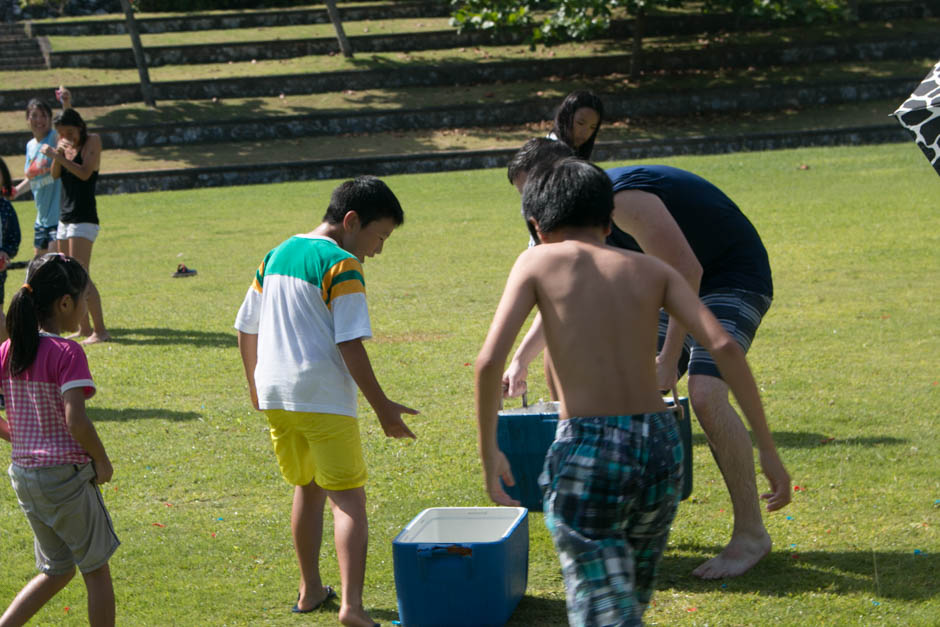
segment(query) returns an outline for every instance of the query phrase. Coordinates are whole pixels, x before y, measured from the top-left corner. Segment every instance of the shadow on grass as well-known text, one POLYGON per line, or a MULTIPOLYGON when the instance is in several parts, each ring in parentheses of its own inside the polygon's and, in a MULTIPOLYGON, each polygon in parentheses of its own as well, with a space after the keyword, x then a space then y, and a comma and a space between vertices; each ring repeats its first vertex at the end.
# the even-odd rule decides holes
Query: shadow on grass
MULTIPOLYGON (((863 446, 894 445, 908 444, 910 440, 888 436, 858 437, 834 438, 818 433, 804 432, 773 431, 774 440, 778 448, 816 448, 828 446, 849 445, 863 446)), ((693 446, 703 445, 707 447, 708 443, 703 433, 694 433, 692 437, 693 446)))
POLYGON ((823 592, 829 594, 849 594, 868 593, 878 597, 909 601, 927 600, 939 596, 940 592, 935 583, 940 575, 940 556, 925 553, 880 551, 801 551, 797 548, 776 550, 746 575, 734 579, 703 581, 691 575, 692 570, 708 559, 718 554, 723 547, 688 544, 670 545, 670 552, 663 557, 657 582, 658 589, 674 588, 691 592, 754 593, 770 596, 786 596, 809 592, 823 592))
POLYGON ((139 108, 116 108, 94 118, 94 125, 100 127, 126 126, 139 124, 201 122, 213 123, 241 119, 256 119, 274 116, 303 115, 311 115, 318 112, 315 108, 299 106, 283 107, 279 110, 274 109, 269 102, 259 99, 249 99, 235 104, 226 98, 224 104, 207 100, 178 101, 161 103, 158 110, 139 108))
POLYGON ((111 328, 112 340, 116 344, 139 345, 172 345, 179 344, 206 347, 228 348, 236 346, 237 340, 235 333, 224 333, 164 328, 111 328))
POLYGON ((176 422, 195 420, 199 418, 199 414, 195 412, 184 412, 161 409, 135 408, 127 408, 119 409, 88 407, 88 415, 94 421, 125 422, 131 421, 153 419, 165 419, 176 422))
POLYGON ((567 625, 567 615, 565 599, 549 599, 530 596, 523 596, 507 625, 511 626, 552 625, 567 625))

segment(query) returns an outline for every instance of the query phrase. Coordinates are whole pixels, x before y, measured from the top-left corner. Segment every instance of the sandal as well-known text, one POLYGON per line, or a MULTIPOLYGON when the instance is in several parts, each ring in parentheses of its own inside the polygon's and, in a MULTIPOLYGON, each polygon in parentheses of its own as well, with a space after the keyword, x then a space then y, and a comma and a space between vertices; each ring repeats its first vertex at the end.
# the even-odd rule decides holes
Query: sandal
POLYGON ((184 264, 179 264, 176 272, 171 276, 174 278, 178 278, 190 276, 197 274, 197 271, 194 269, 190 269, 184 264))

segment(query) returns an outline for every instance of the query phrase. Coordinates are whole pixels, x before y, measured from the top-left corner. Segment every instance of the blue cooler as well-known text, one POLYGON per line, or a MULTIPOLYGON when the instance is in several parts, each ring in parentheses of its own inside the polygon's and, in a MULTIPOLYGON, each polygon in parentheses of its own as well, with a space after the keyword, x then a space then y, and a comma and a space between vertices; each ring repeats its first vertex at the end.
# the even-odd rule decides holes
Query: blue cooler
POLYGON ((529 544, 527 510, 520 507, 442 507, 426 509, 411 521, 393 541, 394 576, 397 594, 399 618, 403 627, 460 626, 501 626, 506 623, 524 594, 527 585, 528 551, 529 544))
MULTIPOLYGON (((554 438, 558 420, 559 402, 542 402, 514 410, 500 410, 497 428, 498 446, 508 459, 515 482, 514 486, 503 486, 508 495, 517 500, 527 509, 543 511, 542 493, 538 485, 538 478, 543 469, 545 456, 554 438)), ((684 451, 682 499, 688 499, 692 490, 692 478, 691 414, 687 397, 679 397, 679 403, 682 409, 682 417, 677 420, 684 451)), ((672 398, 663 398, 668 407, 675 407, 672 398)))

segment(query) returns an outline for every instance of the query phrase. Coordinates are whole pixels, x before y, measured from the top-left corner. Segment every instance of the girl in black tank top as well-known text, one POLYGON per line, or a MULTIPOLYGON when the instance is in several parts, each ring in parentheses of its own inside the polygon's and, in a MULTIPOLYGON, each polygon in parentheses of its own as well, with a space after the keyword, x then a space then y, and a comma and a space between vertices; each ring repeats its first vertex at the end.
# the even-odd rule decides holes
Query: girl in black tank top
MULTIPOLYGON (((42 152, 53 159, 52 176, 62 180, 63 190, 63 203, 59 227, 58 251, 75 258, 89 271, 93 244, 98 234, 98 219, 95 192, 102 148, 101 137, 97 134, 89 134, 84 121, 75 109, 68 108, 56 116, 53 122, 60 139, 56 149, 44 145, 42 152)), ((94 282, 90 280, 86 292, 91 325, 86 317, 81 324, 79 335, 88 336, 82 344, 87 344, 110 340, 110 335, 105 327, 99 292, 94 282)))

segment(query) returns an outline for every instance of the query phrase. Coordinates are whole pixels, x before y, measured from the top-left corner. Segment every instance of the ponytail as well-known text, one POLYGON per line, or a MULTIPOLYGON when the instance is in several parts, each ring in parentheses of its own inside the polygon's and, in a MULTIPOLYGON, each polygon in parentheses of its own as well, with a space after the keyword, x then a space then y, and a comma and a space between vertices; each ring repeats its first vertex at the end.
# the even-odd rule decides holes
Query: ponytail
POLYGON ((17 376, 29 368, 35 360, 38 352, 40 326, 54 314, 53 308, 61 297, 68 295, 77 300, 83 293, 89 281, 86 271, 77 260, 59 253, 48 253, 31 261, 27 270, 26 282, 12 297, 6 320, 6 326, 10 339, 9 376, 17 376))

